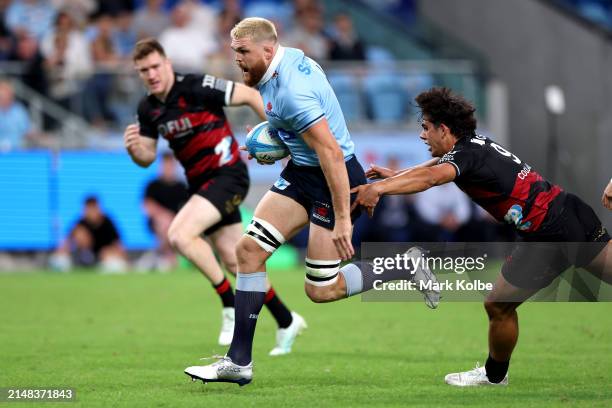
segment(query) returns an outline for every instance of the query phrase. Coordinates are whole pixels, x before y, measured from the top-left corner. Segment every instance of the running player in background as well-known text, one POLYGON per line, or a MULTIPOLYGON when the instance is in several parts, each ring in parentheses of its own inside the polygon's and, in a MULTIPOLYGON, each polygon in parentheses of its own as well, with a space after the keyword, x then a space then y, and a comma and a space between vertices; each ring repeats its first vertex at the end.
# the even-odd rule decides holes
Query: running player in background
MULTIPOLYGON (((351 243, 352 223, 361 211, 350 211, 350 188, 366 183, 364 171, 354 155, 354 145, 347 128, 339 103, 320 66, 298 49, 284 47, 279 44, 275 27, 270 21, 262 18, 247 18, 238 23, 231 32, 233 48, 246 85, 258 88, 263 98, 266 116, 271 127, 275 128, 290 151, 291 159, 272 188, 257 205, 252 222, 236 248, 239 263, 236 287, 236 322, 233 340, 227 355, 211 365, 188 367, 184 373, 206 382, 232 382, 244 385, 252 381, 252 347, 257 318, 265 298, 266 261, 281 244, 309 224, 309 240, 307 250, 305 288, 307 296, 314 302, 331 302, 372 289, 375 276, 370 263, 356 262, 340 267, 341 260, 348 260, 355 254, 351 243)), ((414 256, 421 256, 413 247, 414 256)))
POLYGON ((610 237, 593 210, 578 197, 545 180, 529 165, 491 139, 476 134, 475 109, 470 103, 445 88, 435 88, 416 96, 416 101, 422 112, 422 131, 420 135, 434 158, 423 165, 395 174, 376 166, 367 175, 385 180, 354 188, 358 195, 353 206, 364 206, 371 215, 380 197, 385 194, 408 194, 424 191, 432 187, 454 181, 464 192, 499 221, 514 224, 521 238, 507 259, 497 280, 484 305, 489 318, 489 355, 485 366, 467 372, 448 374, 444 380, 449 384, 457 386, 505 385, 509 382, 507 373, 512 352, 518 340, 518 316, 516 310, 521 303, 549 284, 571 265, 582 267, 607 282, 612 284, 612 251, 610 237))
MULTIPOLYGON (((133 161, 141 167, 148 167, 157 158, 157 139, 160 134, 167 140, 176 157, 184 168, 191 196, 169 226, 168 239, 172 246, 191 261, 210 281, 221 299, 223 306, 221 331, 218 344, 227 345, 231 342, 234 326, 234 293, 213 253, 213 247, 228 271, 235 275, 237 268, 235 248, 243 233, 239 208, 247 193, 250 181, 245 163, 241 160, 239 149, 223 110, 224 106, 249 105, 260 117, 264 117, 261 96, 249 87, 209 75, 176 74, 161 45, 154 39, 143 39, 136 44, 133 55, 136 70, 149 93, 140 103, 138 109, 138 124, 129 125, 124 132, 125 146, 133 161), (203 233, 209 238, 212 246, 201 237, 203 233)), ((294 339, 306 323, 296 312, 290 312, 266 281, 265 303, 278 323, 277 343, 270 355, 289 354, 294 339)))

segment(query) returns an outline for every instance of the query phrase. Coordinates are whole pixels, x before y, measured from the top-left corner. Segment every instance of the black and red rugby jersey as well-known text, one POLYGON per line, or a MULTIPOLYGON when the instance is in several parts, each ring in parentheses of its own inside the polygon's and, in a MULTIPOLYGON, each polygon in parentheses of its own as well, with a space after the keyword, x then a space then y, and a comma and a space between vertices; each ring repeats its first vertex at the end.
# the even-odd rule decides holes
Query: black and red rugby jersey
POLYGON ((151 94, 143 98, 138 107, 138 119, 141 135, 156 139, 161 135, 167 140, 176 157, 184 168, 190 186, 197 187, 212 177, 216 170, 224 166, 230 166, 241 160, 238 146, 222 108, 230 104, 234 86, 233 82, 207 75, 181 74, 175 73, 175 81, 165 101, 161 101, 151 94))
POLYGON ((500 222, 506 222, 514 225, 519 232, 536 232, 550 222, 555 220, 562 210, 565 194, 559 186, 550 183, 537 173, 533 168, 503 147, 486 137, 477 135, 459 139, 451 151, 446 154, 440 159, 439 164, 450 163, 455 167, 457 175, 454 181, 468 196, 500 222))

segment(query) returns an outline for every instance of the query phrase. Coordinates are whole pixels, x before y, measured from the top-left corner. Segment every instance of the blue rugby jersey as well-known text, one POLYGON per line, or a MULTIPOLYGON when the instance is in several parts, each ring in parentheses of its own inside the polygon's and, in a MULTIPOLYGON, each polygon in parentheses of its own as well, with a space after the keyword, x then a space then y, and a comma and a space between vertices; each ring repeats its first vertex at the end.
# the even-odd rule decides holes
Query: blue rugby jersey
POLYGON ((293 48, 284 47, 280 45, 267 71, 257 86, 262 96, 266 115, 270 126, 277 129, 280 136, 289 149, 294 163, 303 166, 319 166, 319 160, 314 150, 305 143, 301 135, 312 126, 324 118, 328 121, 330 129, 343 152, 346 161, 354 155, 354 144, 347 129, 344 117, 338 101, 321 67, 315 61, 304 55, 303 51, 293 48))

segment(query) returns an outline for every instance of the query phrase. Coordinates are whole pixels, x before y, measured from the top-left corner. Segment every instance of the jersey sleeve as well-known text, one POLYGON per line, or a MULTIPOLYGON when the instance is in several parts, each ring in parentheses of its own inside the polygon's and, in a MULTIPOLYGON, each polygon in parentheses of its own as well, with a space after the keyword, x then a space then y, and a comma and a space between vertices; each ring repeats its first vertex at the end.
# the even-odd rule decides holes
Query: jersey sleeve
POLYGON ((321 102, 314 88, 307 89, 299 88, 297 90, 288 92, 283 102, 283 108, 282 116, 290 123, 293 130, 297 133, 303 133, 324 117, 324 113, 321 102))
POLYGON ((474 166, 475 160, 473 152, 464 148, 463 150, 454 150, 450 152, 445 154, 440 160, 438 164, 448 163, 452 164, 455 168, 457 177, 464 175, 470 171, 474 166))
POLYGON ((139 105, 137 113, 137 117, 139 128, 139 134, 143 136, 155 139, 159 138, 158 137, 158 132, 154 124, 151 120, 151 114, 149 106, 144 99, 139 105))
POLYGON ((216 77, 212 75, 207 74, 202 76, 201 75, 195 76, 192 79, 193 83, 191 89, 196 99, 200 102, 206 105, 221 106, 229 106, 231 103, 232 96, 234 89, 234 82, 226 79, 216 77))

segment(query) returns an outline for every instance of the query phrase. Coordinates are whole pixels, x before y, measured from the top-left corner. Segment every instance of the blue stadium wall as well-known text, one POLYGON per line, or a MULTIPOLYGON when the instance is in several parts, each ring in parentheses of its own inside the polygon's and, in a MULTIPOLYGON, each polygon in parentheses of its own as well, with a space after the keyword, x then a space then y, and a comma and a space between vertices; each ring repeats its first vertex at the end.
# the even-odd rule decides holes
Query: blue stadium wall
MULTIPOLYGON (((90 195, 97 195, 105 212, 115 221, 127 249, 133 250, 148 249, 155 245, 154 238, 148 229, 142 206, 143 192, 148 182, 157 176, 158 170, 157 162, 145 169, 135 166, 123 150, 110 152, 90 151, 63 151, 55 152, 42 150, 0 153, 0 250, 47 250, 55 248, 80 216, 84 199, 90 195)), ((356 136, 357 154, 364 167, 373 162, 383 164, 391 157, 398 158, 404 168, 428 159, 428 152, 415 132, 387 132, 383 134, 372 134, 356 136)), ((274 182, 281 170, 281 165, 261 166, 250 161, 249 165, 252 182, 266 188, 274 182)))

